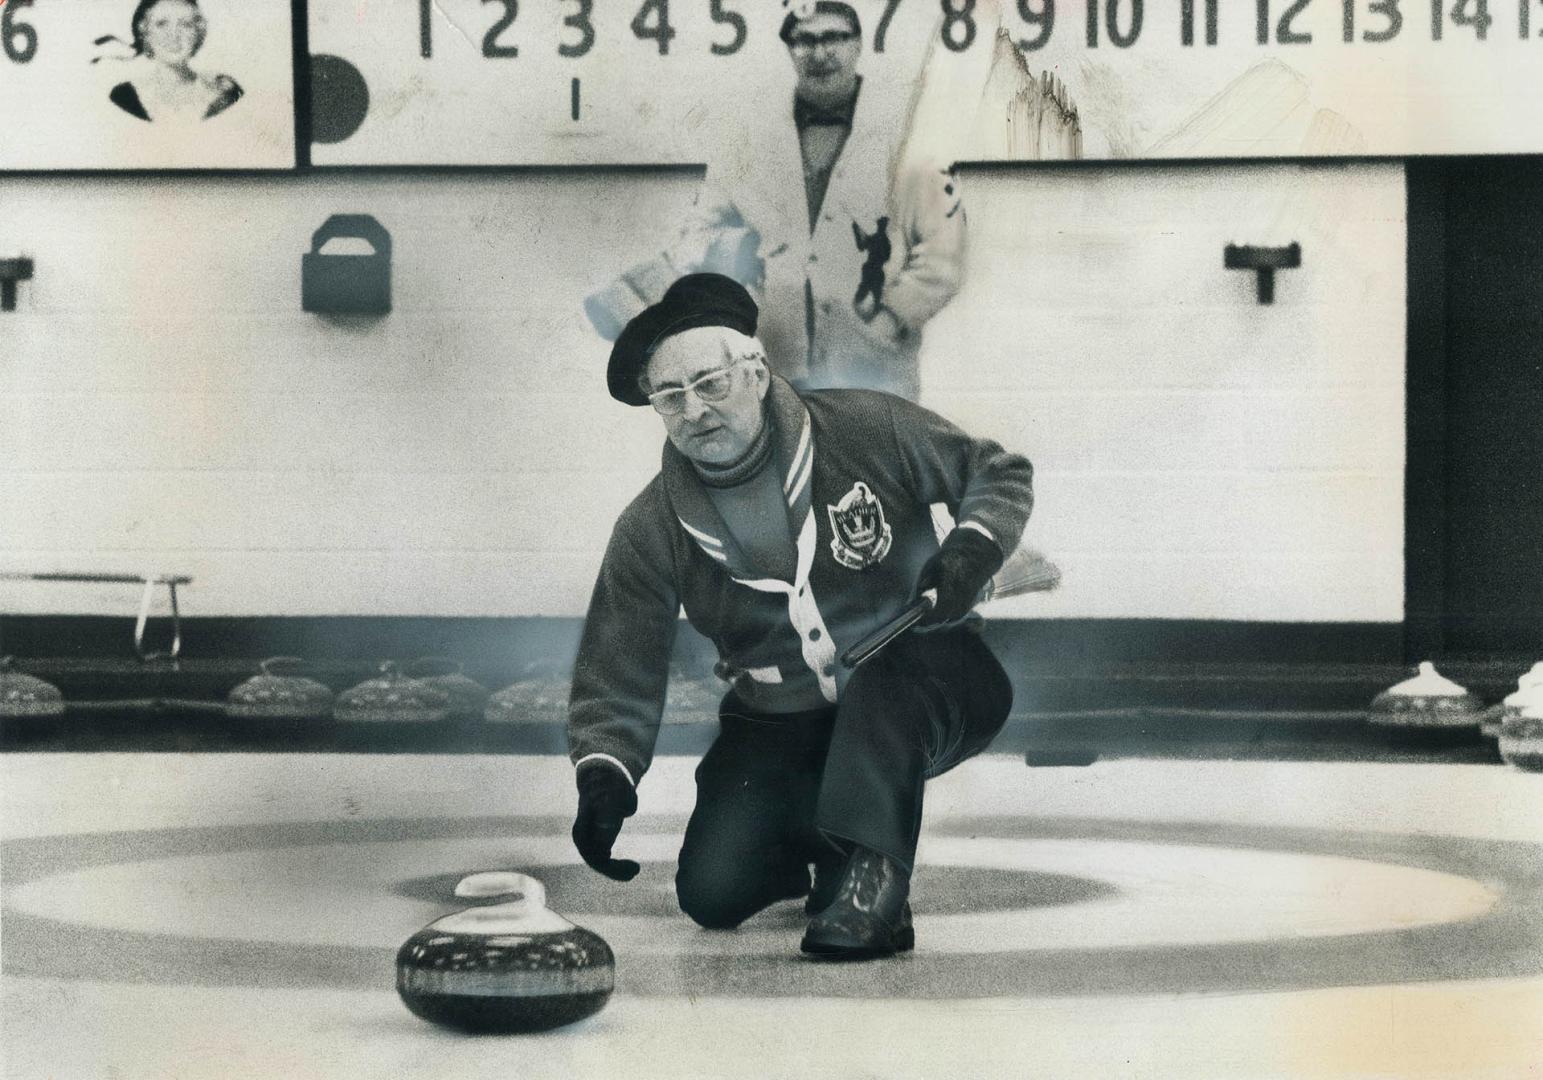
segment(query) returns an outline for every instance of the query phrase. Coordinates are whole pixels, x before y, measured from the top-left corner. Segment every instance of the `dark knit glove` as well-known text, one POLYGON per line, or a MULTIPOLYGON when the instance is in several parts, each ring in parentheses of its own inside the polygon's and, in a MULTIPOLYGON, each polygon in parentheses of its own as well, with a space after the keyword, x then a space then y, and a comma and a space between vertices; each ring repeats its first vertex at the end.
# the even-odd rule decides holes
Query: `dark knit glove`
POLYGON ((611 858, 611 852, 625 819, 637 810, 637 798, 632 785, 619 768, 603 761, 593 761, 580 767, 576 774, 579 797, 578 811, 572 830, 573 842, 586 863, 601 874, 618 881, 629 881, 639 873, 640 865, 636 861, 611 858))
POLYGON ((939 550, 923 566, 918 576, 915 593, 919 596, 928 589, 936 589, 936 598, 932 611, 920 623, 924 626, 952 622, 962 618, 976 605, 982 591, 1003 562, 1003 552, 994 541, 973 528, 956 528, 945 537, 939 550))

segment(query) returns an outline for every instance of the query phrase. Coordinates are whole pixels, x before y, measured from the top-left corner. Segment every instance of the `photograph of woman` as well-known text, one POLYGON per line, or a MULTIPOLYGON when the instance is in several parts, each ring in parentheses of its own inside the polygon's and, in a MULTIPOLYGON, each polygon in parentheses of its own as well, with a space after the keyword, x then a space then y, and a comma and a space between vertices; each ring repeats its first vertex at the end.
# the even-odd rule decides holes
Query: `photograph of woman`
MULTIPOLYGON (((220 115, 242 98, 244 91, 230 75, 202 73, 192 68, 192 60, 204 44, 208 30, 207 21, 196 0, 139 0, 132 15, 132 52, 122 58, 135 69, 129 77, 115 84, 109 93, 111 102, 124 112, 145 122, 168 123, 198 122, 220 115)), ((99 47, 122 39, 110 36, 96 40, 99 47)))

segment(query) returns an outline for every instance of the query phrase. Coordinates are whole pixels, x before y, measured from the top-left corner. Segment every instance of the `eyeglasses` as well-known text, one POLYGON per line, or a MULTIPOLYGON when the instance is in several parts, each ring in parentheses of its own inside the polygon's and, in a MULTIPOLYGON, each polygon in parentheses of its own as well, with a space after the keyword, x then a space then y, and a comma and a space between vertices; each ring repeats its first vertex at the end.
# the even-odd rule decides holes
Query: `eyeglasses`
POLYGON ((808 52, 820 46, 832 48, 855 40, 858 36, 855 32, 831 30, 817 35, 809 34, 792 34, 789 39, 789 46, 793 51, 808 52))
POLYGON ((688 393, 693 394, 703 403, 713 404, 723 402, 733 389, 733 374, 739 365, 759 357, 740 357, 726 366, 710 372, 683 386, 664 389, 646 394, 650 403, 659 414, 667 416, 677 415, 686 408, 688 393))

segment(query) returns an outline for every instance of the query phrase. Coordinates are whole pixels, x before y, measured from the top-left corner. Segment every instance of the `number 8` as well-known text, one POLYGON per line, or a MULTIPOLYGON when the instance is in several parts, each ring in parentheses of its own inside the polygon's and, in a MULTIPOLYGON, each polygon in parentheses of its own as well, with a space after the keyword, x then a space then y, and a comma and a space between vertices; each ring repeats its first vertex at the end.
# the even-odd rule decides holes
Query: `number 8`
POLYGON ((955 8, 950 0, 940 0, 943 13, 943 20, 941 34, 944 45, 952 51, 959 52, 966 50, 973 42, 976 36, 977 29, 973 16, 976 0, 964 0, 961 7, 955 8), (965 27, 962 40, 955 40, 954 30, 961 22, 965 27))

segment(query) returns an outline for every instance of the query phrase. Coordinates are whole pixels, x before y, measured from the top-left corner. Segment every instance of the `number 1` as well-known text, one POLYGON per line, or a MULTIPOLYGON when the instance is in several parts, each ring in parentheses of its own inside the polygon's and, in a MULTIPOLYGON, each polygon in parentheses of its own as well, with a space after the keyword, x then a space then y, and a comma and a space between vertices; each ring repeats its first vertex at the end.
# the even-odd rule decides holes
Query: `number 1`
POLYGON ((428 59, 432 57, 432 35, 431 16, 432 0, 419 0, 419 25, 420 53, 423 58, 428 59))
MULTIPOLYGON (((1183 46, 1192 46, 1194 42, 1195 0, 1181 0, 1181 17, 1182 21, 1181 42, 1183 46)), ((1207 45, 1212 46, 1217 45, 1218 25, 1218 11, 1217 0, 1205 0, 1205 36, 1207 45)), ((1347 5, 1352 1, 1346 0, 1347 5)))

